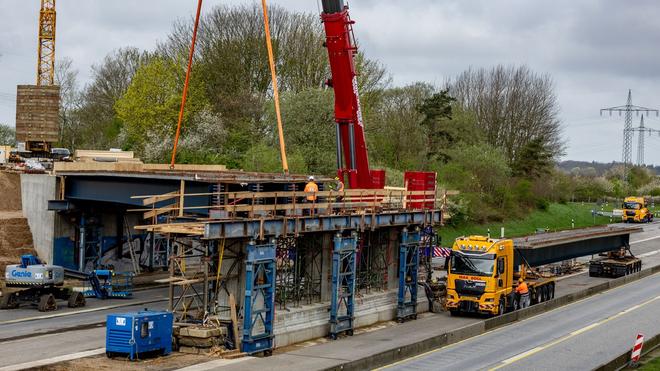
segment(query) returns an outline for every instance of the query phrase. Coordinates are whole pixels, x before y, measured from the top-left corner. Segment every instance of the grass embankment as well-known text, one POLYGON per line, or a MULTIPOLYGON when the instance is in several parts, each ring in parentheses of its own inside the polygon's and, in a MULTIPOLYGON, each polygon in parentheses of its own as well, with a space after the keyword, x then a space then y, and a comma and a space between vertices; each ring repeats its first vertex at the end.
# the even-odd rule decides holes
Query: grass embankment
POLYGON ((527 235, 535 233, 539 229, 547 229, 551 231, 569 229, 573 226, 571 224, 574 220, 574 227, 579 228, 610 223, 610 217, 592 216, 592 210, 611 212, 613 208, 612 204, 601 206, 591 203, 572 203, 562 204, 552 203, 547 210, 535 210, 526 217, 522 219, 509 220, 503 222, 479 225, 463 225, 455 227, 448 226, 440 228, 439 234, 442 238, 442 246, 450 246, 457 237, 471 235, 487 235, 489 228, 492 236, 499 237, 501 228, 505 228, 505 234, 507 238, 527 235))

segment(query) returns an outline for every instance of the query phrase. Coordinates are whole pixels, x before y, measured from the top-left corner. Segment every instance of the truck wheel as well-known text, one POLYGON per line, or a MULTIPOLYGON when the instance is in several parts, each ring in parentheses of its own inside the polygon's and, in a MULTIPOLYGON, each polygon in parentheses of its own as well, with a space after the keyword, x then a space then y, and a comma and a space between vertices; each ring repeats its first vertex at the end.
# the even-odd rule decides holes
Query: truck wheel
POLYGON ((68 307, 71 308, 84 307, 86 303, 84 295, 81 292, 75 291, 69 296, 68 301, 68 307))
POLYGON ((502 316, 505 312, 505 303, 503 299, 500 299, 498 309, 498 316, 502 316))
POLYGON ((520 307, 519 299, 518 295, 514 295, 513 301, 512 304, 512 310, 514 311, 519 309, 520 307))
POLYGON ((41 312, 53 311, 57 310, 57 303, 54 296, 51 294, 45 294, 40 297, 40 298, 38 306, 38 310, 41 312))
POLYGON ((15 294, 11 293, 12 294, 3 295, 0 299, 0 309, 13 309, 18 308, 19 304, 15 294))

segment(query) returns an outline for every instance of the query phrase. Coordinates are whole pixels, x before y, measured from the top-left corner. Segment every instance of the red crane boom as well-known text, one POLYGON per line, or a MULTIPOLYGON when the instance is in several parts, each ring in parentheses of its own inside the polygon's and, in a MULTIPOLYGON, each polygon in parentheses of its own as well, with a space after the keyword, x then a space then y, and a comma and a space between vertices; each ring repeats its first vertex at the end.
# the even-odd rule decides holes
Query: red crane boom
POLYGON ((337 173, 340 178, 348 177, 348 184, 350 188, 374 189, 384 187, 385 170, 370 170, 369 165, 368 154, 360 105, 354 58, 357 52, 357 47, 353 34, 352 27, 354 23, 349 16, 348 9, 343 0, 322 0, 323 10, 321 18, 324 25, 326 40, 325 45, 328 51, 331 73, 331 77, 327 84, 334 89, 335 99, 335 112, 337 147, 337 173))

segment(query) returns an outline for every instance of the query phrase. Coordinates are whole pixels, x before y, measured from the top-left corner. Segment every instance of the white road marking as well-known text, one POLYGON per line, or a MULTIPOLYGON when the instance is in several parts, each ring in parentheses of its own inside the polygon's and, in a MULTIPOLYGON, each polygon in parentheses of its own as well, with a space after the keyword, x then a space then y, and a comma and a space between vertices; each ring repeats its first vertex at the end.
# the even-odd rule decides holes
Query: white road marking
POLYGON ((626 309, 616 314, 572 332, 558 339, 543 345, 534 348, 507 359, 503 361, 498 365, 490 369, 490 371, 496 370, 513 363, 530 356, 543 350, 565 341, 576 336, 601 325, 648 304, 660 299, 660 295, 656 297, 634 306, 626 309))
POLYGON ((42 319, 47 319, 60 317, 80 314, 111 309, 123 307, 153 303, 168 300, 164 297, 162 298, 139 302, 124 303, 100 307, 86 309, 75 311, 58 313, 46 315, 37 316, 4 321, 0 322, 0 325, 9 324, 42 319))
POLYGON ((56 363, 97 355, 105 353, 105 348, 100 348, 91 350, 75 353, 59 356, 46 359, 11 365, 8 366, 0 367, 0 371, 8 371, 21 370, 31 368, 40 367, 56 363))
POLYGON ((660 235, 659 235, 657 236, 656 236, 640 240, 633 241, 628 244, 635 244, 644 242, 656 239, 660 239, 660 235))

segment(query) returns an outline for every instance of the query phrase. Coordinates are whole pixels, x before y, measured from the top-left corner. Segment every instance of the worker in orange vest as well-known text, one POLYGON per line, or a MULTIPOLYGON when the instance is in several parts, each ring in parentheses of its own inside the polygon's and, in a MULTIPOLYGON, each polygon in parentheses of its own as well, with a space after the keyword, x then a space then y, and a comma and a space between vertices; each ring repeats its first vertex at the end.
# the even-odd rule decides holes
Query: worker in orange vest
POLYGON ((315 182, 315 178, 311 175, 308 179, 308 183, 306 185, 304 189, 304 192, 310 194, 307 194, 306 199, 307 202, 315 202, 317 198, 316 194, 319 190, 318 186, 315 182))
POLYGON ((520 304, 520 308, 525 308, 529 307, 530 303, 530 295, 528 287, 526 283, 523 278, 520 278, 518 282, 518 286, 516 288, 516 292, 520 297, 519 302, 520 304))
POLYGON ((343 181, 338 177, 334 177, 335 183, 333 189, 334 191, 339 192, 339 195, 335 198, 336 202, 341 202, 343 199, 343 195, 341 195, 342 191, 343 193, 345 188, 343 181))
MULTIPOLYGON (((317 199, 317 193, 319 189, 317 185, 313 176, 309 176, 308 181, 303 191, 307 194, 304 201, 308 203, 314 203, 317 199)), ((314 209, 310 209, 308 210, 303 210, 303 215, 314 215, 314 209)))

